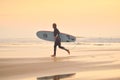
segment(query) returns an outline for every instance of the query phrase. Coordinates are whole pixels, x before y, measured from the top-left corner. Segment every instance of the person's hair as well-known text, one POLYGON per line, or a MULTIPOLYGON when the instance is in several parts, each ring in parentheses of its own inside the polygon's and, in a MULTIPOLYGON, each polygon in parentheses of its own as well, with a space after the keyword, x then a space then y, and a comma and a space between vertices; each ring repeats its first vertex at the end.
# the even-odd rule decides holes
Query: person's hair
POLYGON ((53 28, 57 28, 57 27, 56 23, 53 23, 53 28))

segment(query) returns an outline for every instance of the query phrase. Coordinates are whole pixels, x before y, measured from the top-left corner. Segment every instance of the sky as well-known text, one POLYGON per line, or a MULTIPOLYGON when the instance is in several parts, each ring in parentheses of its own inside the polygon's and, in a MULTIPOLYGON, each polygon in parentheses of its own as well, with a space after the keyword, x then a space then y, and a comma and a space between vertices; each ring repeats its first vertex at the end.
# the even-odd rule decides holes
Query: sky
POLYGON ((70 34, 75 36, 86 37, 119 37, 120 39, 120 0, 0 0, 0 39, 5 38, 36 38, 36 32, 42 30, 46 30, 53 31, 52 27, 52 23, 56 23, 60 32, 62 32, 70 34))

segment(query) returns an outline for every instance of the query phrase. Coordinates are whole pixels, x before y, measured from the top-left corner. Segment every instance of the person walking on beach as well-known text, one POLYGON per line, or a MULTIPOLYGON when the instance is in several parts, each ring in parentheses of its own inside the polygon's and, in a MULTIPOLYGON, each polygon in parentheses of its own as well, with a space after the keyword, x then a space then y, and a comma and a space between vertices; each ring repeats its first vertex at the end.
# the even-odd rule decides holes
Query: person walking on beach
POLYGON ((56 23, 52 23, 54 24, 52 25, 54 30, 54 39, 55 37, 54 46, 54 54, 50 56, 52 57, 55 57, 56 56, 56 52, 57 46, 62 49, 68 52, 69 56, 70 55, 70 51, 64 47, 62 45, 61 47, 61 43, 60 32, 57 28, 57 27, 56 23))

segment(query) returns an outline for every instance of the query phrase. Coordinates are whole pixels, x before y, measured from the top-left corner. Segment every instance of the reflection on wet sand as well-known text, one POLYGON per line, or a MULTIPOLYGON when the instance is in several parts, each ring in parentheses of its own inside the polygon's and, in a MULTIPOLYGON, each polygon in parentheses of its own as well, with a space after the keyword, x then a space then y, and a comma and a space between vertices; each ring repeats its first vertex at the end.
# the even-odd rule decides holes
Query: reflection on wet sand
POLYGON ((120 77, 114 77, 116 78, 112 78, 100 79, 98 80, 120 80, 120 77))
POLYGON ((70 73, 72 74, 66 74, 56 75, 43 77, 37 78, 37 80, 60 80, 63 79, 61 80, 68 78, 69 78, 75 75, 75 73, 70 73))

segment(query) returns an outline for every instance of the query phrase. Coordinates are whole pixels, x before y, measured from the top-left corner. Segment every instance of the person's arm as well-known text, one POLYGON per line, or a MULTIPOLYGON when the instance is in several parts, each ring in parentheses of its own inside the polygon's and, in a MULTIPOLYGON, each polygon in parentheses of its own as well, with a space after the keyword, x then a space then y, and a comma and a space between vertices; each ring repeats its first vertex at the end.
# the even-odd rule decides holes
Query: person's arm
POLYGON ((58 36, 58 33, 55 37, 54 35, 54 39, 56 40, 58 36))
POLYGON ((60 34, 59 30, 55 30, 57 31, 54 31, 54 35, 55 41, 56 39, 59 35, 60 34))
POLYGON ((56 30, 54 30, 54 40, 56 40, 56 30))

